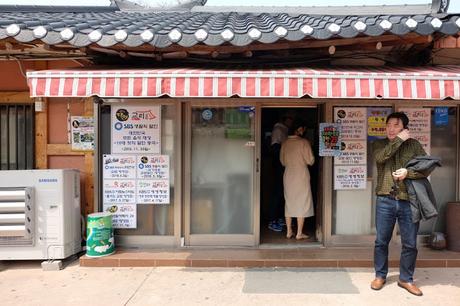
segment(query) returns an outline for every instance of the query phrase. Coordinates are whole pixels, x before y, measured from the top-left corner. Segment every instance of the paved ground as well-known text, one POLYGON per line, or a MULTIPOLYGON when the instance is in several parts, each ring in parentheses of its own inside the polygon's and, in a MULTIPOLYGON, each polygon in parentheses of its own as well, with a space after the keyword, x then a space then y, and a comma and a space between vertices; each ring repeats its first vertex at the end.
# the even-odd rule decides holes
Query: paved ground
POLYGON ((379 292, 373 291, 368 287, 373 275, 372 269, 350 268, 345 269, 275 268, 254 269, 232 268, 179 268, 175 267, 143 268, 87 268, 78 266, 76 261, 72 263, 63 270, 50 272, 41 271, 40 262, 30 262, 14 263, 4 262, 0 269, 0 289, 1 305, 162 305, 316 305, 398 305, 460 306, 460 268, 421 268, 417 270, 417 282, 425 293, 424 297, 416 297, 397 287, 396 282, 398 275, 397 270, 392 270, 389 276, 387 285, 379 292))

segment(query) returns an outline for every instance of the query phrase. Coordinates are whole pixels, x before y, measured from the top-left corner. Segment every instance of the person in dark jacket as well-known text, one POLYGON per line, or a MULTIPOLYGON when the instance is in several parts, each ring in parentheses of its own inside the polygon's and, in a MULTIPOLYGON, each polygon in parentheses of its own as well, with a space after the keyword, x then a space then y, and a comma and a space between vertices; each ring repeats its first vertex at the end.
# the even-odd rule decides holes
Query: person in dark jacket
POLYGON ((409 198, 411 204, 412 217, 414 224, 422 220, 427 220, 432 218, 438 216, 438 213, 436 201, 430 182, 427 178, 435 168, 441 166, 440 159, 441 158, 429 156, 419 156, 409 161, 406 165, 406 169, 424 174, 426 177, 418 179, 408 179, 404 180, 407 190, 409 198))
POLYGON ((421 296, 422 292, 413 282, 417 252, 416 244, 419 222, 413 223, 410 201, 404 181, 406 179, 415 179, 427 177, 423 174, 404 167, 413 157, 426 155, 420 143, 411 137, 408 128, 409 119, 403 112, 397 112, 389 115, 386 120, 386 138, 374 142, 372 146, 373 156, 377 166, 377 182, 376 189, 377 199, 375 220, 376 224, 376 236, 374 254, 374 265, 376 277, 371 284, 371 289, 380 290, 385 284, 388 271, 388 246, 391 239, 396 221, 398 221, 401 237, 402 247, 398 285, 414 295, 421 296))

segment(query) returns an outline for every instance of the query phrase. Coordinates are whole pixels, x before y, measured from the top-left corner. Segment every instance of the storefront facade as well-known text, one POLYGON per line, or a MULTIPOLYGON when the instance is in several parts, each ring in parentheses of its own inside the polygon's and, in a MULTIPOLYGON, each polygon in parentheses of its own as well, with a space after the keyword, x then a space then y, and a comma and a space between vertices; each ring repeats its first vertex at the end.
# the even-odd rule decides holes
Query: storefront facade
POLYGON ((60 71, 57 78, 49 71, 29 73, 32 96, 51 96, 66 93, 70 96, 104 96, 99 92, 105 83, 106 97, 96 97, 94 118, 96 129, 95 154, 95 211, 106 211, 114 207, 124 212, 119 221, 118 244, 128 246, 253 246, 271 246, 263 238, 264 221, 263 212, 267 204, 267 183, 263 174, 265 133, 263 129, 264 116, 276 110, 304 116, 308 123, 307 137, 312 142, 317 159, 315 168, 311 170, 316 197, 314 225, 315 245, 337 246, 372 245, 376 228, 373 220, 375 200, 374 192, 375 166, 370 148, 373 140, 384 135, 384 118, 393 111, 406 111, 414 124, 410 128, 427 152, 443 157, 443 168, 432 175, 431 181, 440 205, 440 216, 433 228, 433 220, 421 224, 420 237, 445 227, 443 209, 446 203, 458 199, 458 107, 460 74, 455 67, 390 71, 366 68, 367 74, 359 69, 335 70, 315 70, 316 74, 303 71, 247 71, 242 72, 214 71, 212 76, 205 70, 166 73, 155 70, 145 71, 60 71), (167 157, 166 175, 154 178, 169 180, 160 190, 167 190, 167 196, 153 205, 141 195, 139 186, 145 183, 145 174, 138 172, 126 178, 127 168, 111 168, 116 174, 109 174, 106 166, 116 159, 128 159, 138 168, 143 157, 150 158, 154 156, 167 157), (342 157, 319 156, 320 123, 342 123, 342 142, 350 144, 342 157), (132 192, 116 191, 113 183, 132 182, 132 192), (144 123, 153 112, 158 129, 157 134, 144 123), (143 135, 159 141, 155 144, 137 140, 128 135, 143 135), (133 112, 140 127, 123 132, 130 127, 133 112), (155 83, 156 92, 148 92, 141 84, 155 83), (357 176, 347 172, 345 176, 339 174, 351 170, 362 175, 357 176), (126 121, 120 121, 120 114, 128 116, 126 121), (123 97, 111 97, 125 93, 123 97), (125 78, 127 72, 131 78, 125 78))
MULTIPOLYGON (((83 216, 93 212, 108 211, 113 213, 118 245, 141 248, 164 246, 177 248, 195 246, 297 247, 302 246, 371 246, 374 240, 375 166, 371 150, 371 142, 384 135, 384 117, 393 111, 407 111, 413 123, 412 132, 429 154, 441 156, 444 164, 430 178, 441 208, 439 220, 421 223, 420 238, 435 230, 443 231, 445 227, 444 207, 448 201, 458 201, 460 188, 458 163, 460 80, 458 37, 460 21, 459 15, 444 15, 446 2, 433 1, 433 9, 402 7, 399 16, 378 7, 373 14, 356 8, 340 18, 329 12, 311 14, 309 7, 295 13, 283 12, 256 13, 192 11, 182 12, 131 12, 124 22, 115 22, 125 13, 113 7, 103 14, 89 8, 81 8, 62 15, 51 13, 48 17, 68 19, 70 23, 42 25, 47 22, 40 12, 6 13, 12 22, 1 27, 0 39, 19 56, 36 61, 27 75, 30 103, 35 103, 35 133, 36 168, 70 167, 76 164, 85 169, 83 216), (311 237, 308 241, 296 242, 267 231, 267 211, 273 185, 269 144, 272 127, 284 114, 304 120, 307 125, 306 138, 312 143, 316 162, 310 169, 316 216, 307 220, 306 229, 311 237), (341 128, 343 152, 323 152, 319 143, 325 128, 341 128), (48 52, 46 61, 23 50, 30 47, 37 52, 48 52), (65 64, 49 64, 59 58, 67 60, 65 64), (82 137, 87 124, 95 129, 82 137), (36 23, 24 22, 25 15, 36 23)), ((17 75, 24 70, 20 58, 18 62, 17 75)))

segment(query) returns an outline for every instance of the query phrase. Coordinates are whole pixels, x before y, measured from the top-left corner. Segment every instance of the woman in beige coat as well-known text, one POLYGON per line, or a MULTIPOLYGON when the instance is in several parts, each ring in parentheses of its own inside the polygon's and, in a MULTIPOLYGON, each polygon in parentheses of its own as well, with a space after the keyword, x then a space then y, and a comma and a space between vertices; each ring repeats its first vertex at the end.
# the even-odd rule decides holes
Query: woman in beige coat
POLYGON ((310 181, 310 174, 308 169, 314 162, 314 156, 309 141, 301 137, 305 131, 305 127, 301 123, 296 123, 292 128, 287 139, 282 145, 280 156, 280 160, 285 169, 283 180, 284 180, 285 211, 287 230, 287 238, 293 237, 292 224, 292 217, 297 217, 297 230, 296 239, 305 239, 309 237, 302 232, 303 229, 304 218, 314 216, 314 211, 310 181))

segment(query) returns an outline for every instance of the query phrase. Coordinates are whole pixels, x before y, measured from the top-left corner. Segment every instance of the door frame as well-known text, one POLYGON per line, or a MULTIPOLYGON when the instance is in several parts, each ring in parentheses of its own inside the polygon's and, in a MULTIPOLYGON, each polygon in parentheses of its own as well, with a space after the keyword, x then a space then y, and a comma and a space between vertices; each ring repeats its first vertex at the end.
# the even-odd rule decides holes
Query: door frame
MULTIPOLYGON (((260 244, 260 213, 261 209, 260 196, 260 182, 261 138, 262 108, 316 108, 318 122, 324 122, 326 114, 325 104, 317 100, 295 99, 245 99, 241 98, 235 99, 194 99, 182 100, 183 110, 183 139, 183 210, 182 214, 183 218, 183 234, 185 246, 249 246, 258 247, 260 244), (190 234, 191 219, 191 141, 191 116, 192 107, 208 107, 255 106, 255 148, 253 168, 253 234, 246 235, 242 234, 237 235, 231 234, 212 235, 204 234, 190 234)), ((319 243, 324 244, 327 236, 327 222, 331 222, 325 213, 327 204, 327 198, 324 194, 324 182, 326 177, 321 170, 319 174, 318 195, 316 226, 316 235, 319 243)), ((324 170, 326 167, 325 161, 322 157, 319 161, 319 168, 324 170)))
MULTIPOLYGON (((301 99, 278 99, 274 101, 267 100, 261 101, 257 104, 257 112, 260 116, 257 127, 259 135, 258 141, 256 142, 258 150, 258 155, 257 157, 260 161, 261 153, 261 140, 262 109, 274 108, 291 109, 301 109, 314 108, 317 112, 317 123, 319 128, 319 122, 322 122, 325 113, 323 104, 316 101, 301 99)), ((324 169, 324 159, 322 158, 318 160, 319 166, 317 193, 317 205, 315 213, 315 218, 316 222, 315 227, 315 235, 318 243, 324 244, 325 231, 325 227, 324 225, 327 221, 324 214, 326 202, 324 200, 324 188, 323 183, 324 177, 322 169, 324 169)), ((260 245, 260 200, 258 204, 259 208, 258 224, 259 222, 258 233, 258 245, 260 245)), ((260 170, 258 174, 259 189, 256 191, 260 199, 260 170)))

